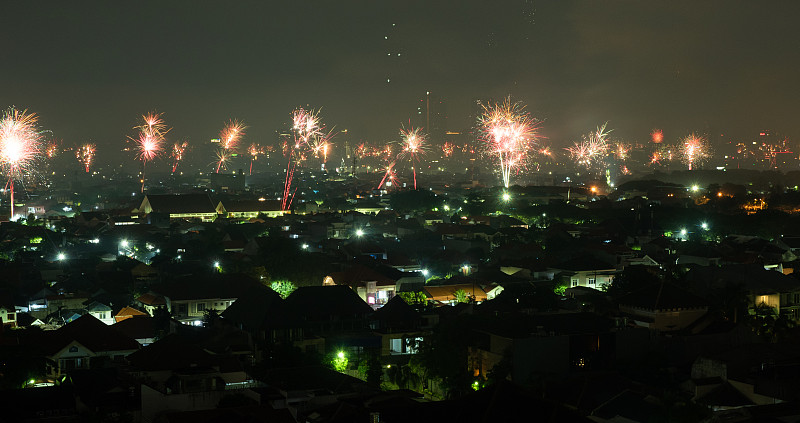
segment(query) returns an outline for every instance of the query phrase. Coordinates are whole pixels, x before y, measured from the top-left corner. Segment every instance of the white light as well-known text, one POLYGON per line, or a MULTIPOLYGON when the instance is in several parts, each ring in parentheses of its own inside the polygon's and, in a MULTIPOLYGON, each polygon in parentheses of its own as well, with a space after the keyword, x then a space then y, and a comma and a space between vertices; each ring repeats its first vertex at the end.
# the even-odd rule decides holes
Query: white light
POLYGON ((423 269, 421 272, 423 276, 427 277, 429 275, 429 271, 427 269, 423 269))
POLYGON ((309 245, 304 243, 303 245, 302 243, 302 249, 306 250, 307 249, 309 248, 309 245))
POLYGON ((364 231, 361 229, 357 229, 355 233, 357 237, 362 237, 364 235, 364 231))
POLYGON ((706 222, 702 222, 701 224, 701 228, 704 230, 707 230, 709 226, 708 225, 706 222))
POLYGON ((680 232, 681 235, 684 236, 687 234, 687 230, 686 229, 682 229, 680 232))
POLYGON ((509 193, 505 192, 502 194, 502 198, 504 202, 506 202, 510 201, 511 197, 509 193))
POLYGON ((129 244, 128 240, 122 240, 120 243, 120 244, 123 248, 127 248, 129 245, 129 244))
POLYGON ((59 254, 58 252, 57 259, 60 261, 62 261, 66 259, 66 257, 65 253, 61 252, 59 254))
POLYGON ((217 268, 221 267, 220 266, 220 262, 219 261, 215 261, 214 263, 214 267, 217 268))

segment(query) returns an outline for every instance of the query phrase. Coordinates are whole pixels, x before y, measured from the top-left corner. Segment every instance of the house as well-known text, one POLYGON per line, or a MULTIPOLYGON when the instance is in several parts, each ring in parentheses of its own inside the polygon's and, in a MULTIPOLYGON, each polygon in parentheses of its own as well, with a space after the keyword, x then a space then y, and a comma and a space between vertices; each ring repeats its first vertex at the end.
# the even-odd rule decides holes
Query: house
POLYGON ((618 272, 615 266, 589 256, 582 256, 561 263, 552 267, 552 270, 567 278, 570 287, 582 286, 600 290, 605 286, 611 284, 614 277, 618 272))
POLYGON ((216 208, 210 198, 207 194, 147 194, 138 209, 138 213, 149 216, 153 214, 167 216, 169 220, 175 220, 180 219, 185 220, 198 219, 204 222, 209 222, 214 220, 218 216, 216 208))
POLYGON ((14 307, 4 306, 0 306, 0 324, 5 327, 17 327, 17 312, 14 307))
POLYGON ((759 307, 766 306, 774 309, 776 314, 784 316, 793 321, 800 321, 800 281, 795 277, 776 271, 764 269, 763 265, 755 264, 734 264, 718 267, 695 267, 687 275, 687 281, 696 285, 702 284, 712 293, 714 288, 724 288, 729 291, 735 288, 741 289, 748 298, 750 314, 755 314, 759 307))
POLYGON ((410 306, 399 296, 395 296, 373 314, 372 319, 376 324, 376 330, 381 336, 381 356, 412 354, 416 353, 416 343, 422 340, 423 334, 421 330, 424 320, 420 314, 410 306))
POLYGON ((102 303, 95 301, 93 301, 86 306, 86 311, 93 316, 102 322, 108 325, 111 325, 115 323, 115 320, 112 316, 112 308, 102 303))
POLYGON ((156 319, 143 313, 139 315, 130 316, 114 324, 113 328, 119 331, 129 337, 136 340, 141 346, 146 346, 155 342, 159 332, 157 326, 156 319))
POLYGON ((346 285, 350 287, 368 304, 376 308, 385 304, 401 290, 413 291, 417 287, 421 288, 424 283, 424 278, 420 272, 404 272, 387 266, 383 266, 373 269, 360 265, 356 265, 345 271, 332 273, 324 278, 323 285, 327 286, 336 285, 346 285), (404 286, 411 289, 403 289, 404 286))
POLYGON ((253 219, 259 217, 259 215, 264 215, 271 218, 282 216, 289 212, 281 208, 281 202, 277 200, 266 200, 262 198, 257 200, 227 200, 224 202, 219 202, 216 208, 216 212, 220 215, 228 218, 241 219, 253 219))
POLYGON ((250 334, 253 340, 258 346, 280 344, 291 344, 305 351, 324 351, 324 340, 305 340, 300 314, 303 311, 287 307, 284 300, 274 291, 262 285, 258 285, 250 288, 221 314, 225 321, 250 334))
POLYGON ((222 312, 235 302, 246 289, 259 283, 248 276, 232 274, 216 274, 209 277, 205 277, 185 279, 158 286, 155 291, 140 296, 137 300, 152 316, 154 308, 163 303, 174 319, 182 323, 197 326, 201 325, 207 310, 222 312))
POLYGON ((163 413, 169 411, 208 410, 217 408, 220 401, 226 395, 239 394, 258 402, 258 397, 250 388, 256 384, 243 369, 241 364, 234 356, 216 354, 190 341, 190 336, 186 335, 172 334, 139 350, 126 358, 132 369, 131 375, 142 383, 141 387, 142 407, 142 421, 149 422, 155 421, 163 413))
POLYGON ((620 312, 629 315, 636 325, 661 331, 678 331, 686 328, 708 313, 708 301, 693 294, 684 289, 672 284, 663 282, 651 285, 633 292, 623 297, 619 301, 620 312))
POLYGON ((458 292, 464 292, 470 301, 482 302, 487 300, 487 294, 481 285, 477 283, 461 283, 436 286, 430 285, 424 287, 422 291, 430 301, 446 304, 454 304, 458 302, 458 292))
POLYGON ((45 356, 52 364, 48 364, 47 375, 52 378, 58 378, 76 369, 85 369, 104 366, 110 363, 121 363, 125 357, 139 349, 138 343, 110 326, 105 324, 90 314, 86 314, 72 321, 55 331, 46 331, 41 342, 45 356))
POLYGON ((118 313, 114 315, 114 319, 117 323, 123 320, 138 316, 147 316, 148 314, 132 307, 126 306, 121 309, 118 313))

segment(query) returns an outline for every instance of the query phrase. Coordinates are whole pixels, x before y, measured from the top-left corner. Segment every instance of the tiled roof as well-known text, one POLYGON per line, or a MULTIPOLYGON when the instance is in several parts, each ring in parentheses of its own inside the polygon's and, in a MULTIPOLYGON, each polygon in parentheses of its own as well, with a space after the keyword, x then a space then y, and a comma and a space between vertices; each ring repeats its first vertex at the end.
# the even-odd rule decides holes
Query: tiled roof
POLYGON ((143 202, 147 201, 152 209, 153 212, 160 213, 180 214, 187 213, 216 213, 215 207, 208 194, 180 194, 176 195, 170 194, 151 194, 146 196, 143 202))
POLYGON ((57 352, 73 341, 77 341, 82 345, 94 352, 105 351, 116 351, 135 350, 139 348, 138 342, 119 331, 106 324, 89 314, 86 314, 74 320, 55 331, 49 337, 48 347, 46 347, 48 353, 52 354, 57 352))

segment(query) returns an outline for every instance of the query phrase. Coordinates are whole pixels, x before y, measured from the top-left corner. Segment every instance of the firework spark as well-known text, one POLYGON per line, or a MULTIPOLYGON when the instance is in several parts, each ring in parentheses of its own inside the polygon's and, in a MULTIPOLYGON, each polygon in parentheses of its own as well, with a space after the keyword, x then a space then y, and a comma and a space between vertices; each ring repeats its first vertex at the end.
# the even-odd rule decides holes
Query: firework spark
POLYGON ((654 129, 651 133, 651 141, 655 144, 661 144, 663 141, 663 131, 659 129, 654 129))
POLYGON ((528 157, 531 148, 536 141, 538 122, 528 114, 520 103, 512 103, 509 96, 502 104, 495 104, 491 106, 484 106, 484 111, 479 120, 483 135, 483 139, 487 144, 488 153, 497 157, 504 186, 508 189, 512 171, 517 170, 524 166, 528 157))
POLYGON ((412 128, 410 129, 401 129, 400 134, 402 138, 402 151, 398 156, 398 160, 407 157, 410 161, 413 175, 414 187, 415 191, 417 188, 417 182, 415 162, 419 161, 421 156, 425 154, 426 150, 425 142, 426 143, 425 135, 420 128, 412 128))
POLYGON ((226 125, 220 133, 220 141, 223 149, 230 151, 234 151, 236 150, 241 139, 244 136, 246 127, 243 123, 236 120, 232 120, 226 125))
POLYGON ((59 154, 59 147, 57 142, 53 141, 52 141, 47 144, 47 145, 45 149, 45 153, 48 159, 51 159, 55 157, 59 154))
POLYGON ((172 173, 175 173, 179 164, 184 158, 184 156, 188 148, 188 142, 186 141, 180 142, 180 141, 173 144, 171 155, 173 162, 172 173))
POLYGON ((138 158, 142 163, 142 179, 141 177, 142 187, 141 189, 144 193, 146 163, 156 158, 162 151, 166 135, 170 130, 163 121, 162 114, 153 112, 142 116, 144 123, 134 128, 139 132, 137 137, 133 138, 128 137, 136 146, 138 153, 138 158))
POLYGON ((96 153, 96 144, 87 143, 79 147, 76 152, 76 157, 78 160, 84 167, 86 173, 89 173, 92 164, 96 153))
POLYGON ((255 142, 249 146, 248 151, 248 155, 249 153, 251 159, 250 162, 249 174, 252 175, 253 162, 257 160, 260 155, 265 153, 265 149, 257 144, 255 142))
POLYGON ((396 162, 390 162, 387 166, 383 177, 378 186, 379 191, 383 187, 386 182, 388 186, 394 185, 396 178, 396 174, 394 168, 396 162))
POLYGON ((288 161, 282 203, 282 210, 290 210, 296 189, 292 188, 294 172, 297 165, 306 160, 309 154, 313 154, 318 157, 322 156, 323 160, 327 160, 327 153, 333 130, 326 132, 319 116, 319 111, 298 108, 291 113, 292 130, 292 141, 286 143, 284 150, 288 157, 288 161))
POLYGON ((711 156, 707 142, 704 137, 698 136, 693 133, 684 139, 680 149, 682 161, 688 165, 688 170, 692 170, 694 164, 703 162, 711 156))
POLYGON ((5 113, 0 121, 0 167, 7 176, 7 186, 10 191, 11 218, 14 219, 14 180, 22 178, 24 174, 28 173, 34 169, 35 164, 42 155, 42 134, 37 125, 38 118, 35 114, 10 108, 5 113))
POLYGON ((576 163, 589 169, 596 165, 601 164, 603 159, 608 151, 609 147, 607 138, 610 131, 606 131, 607 123, 600 126, 595 131, 583 136, 582 141, 574 143, 572 147, 566 148, 570 156, 576 163))
POLYGON ((445 142, 442 146, 442 150, 444 157, 451 157, 453 154, 455 147, 454 143, 449 142, 445 142))

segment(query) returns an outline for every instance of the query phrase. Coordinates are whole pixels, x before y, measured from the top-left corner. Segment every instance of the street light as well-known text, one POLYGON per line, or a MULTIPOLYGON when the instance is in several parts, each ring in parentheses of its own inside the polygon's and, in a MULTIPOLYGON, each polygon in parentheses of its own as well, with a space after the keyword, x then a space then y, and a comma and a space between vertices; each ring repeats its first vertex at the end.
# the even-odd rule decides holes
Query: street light
POLYGON ((59 252, 57 255, 57 260, 60 261, 64 261, 66 258, 66 254, 62 252, 59 252))
POLYGON ((502 200, 505 202, 509 202, 511 199, 511 195, 507 192, 503 192, 502 196, 502 200))
POLYGON ((424 277, 426 277, 430 274, 429 273, 428 269, 422 269, 422 271, 421 272, 424 277))
POLYGON ((706 221, 701 223, 701 228, 704 230, 708 230, 709 226, 706 221))
POLYGON ((360 238, 361 237, 364 235, 364 231, 362 229, 358 229, 355 231, 355 235, 360 238))

